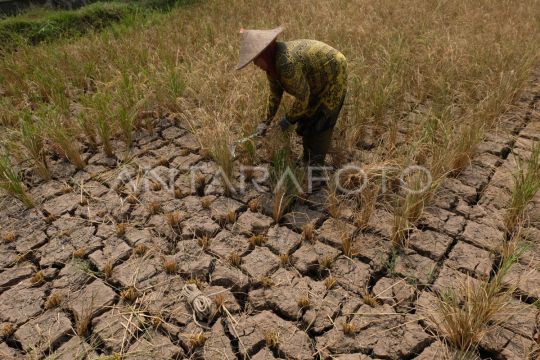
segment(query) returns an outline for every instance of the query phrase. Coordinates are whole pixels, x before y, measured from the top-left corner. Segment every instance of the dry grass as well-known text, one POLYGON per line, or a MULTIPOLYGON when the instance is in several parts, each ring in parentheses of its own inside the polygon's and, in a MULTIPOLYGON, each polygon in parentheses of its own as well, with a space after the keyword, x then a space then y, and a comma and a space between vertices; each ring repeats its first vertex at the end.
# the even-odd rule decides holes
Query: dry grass
POLYGON ((342 331, 345 335, 352 336, 356 334, 359 330, 357 326, 354 323, 350 322, 344 322, 341 327, 342 331))
POLYGON ((132 303, 140 296, 140 292, 133 286, 131 286, 121 290, 120 294, 120 298, 125 302, 132 303))
POLYGON ((226 300, 225 296, 222 294, 218 294, 212 298, 212 300, 216 308, 216 312, 219 313, 221 313, 227 301, 226 300))
POLYGON ((134 194, 129 194, 126 199, 126 201, 130 204, 134 204, 138 203, 138 199, 136 195, 134 194))
POLYGON ((78 169, 83 169, 86 165, 82 157, 80 150, 80 146, 76 138, 75 124, 70 119, 54 110, 50 114, 47 124, 44 124, 43 127, 45 134, 52 144, 52 150, 69 161, 78 169))
POLYGON ((249 239, 250 246, 253 248, 257 246, 262 246, 267 240, 267 238, 263 235, 252 235, 249 239))
POLYGON ((80 314, 76 313, 75 316, 75 333, 79 336, 85 338, 88 334, 90 329, 90 325, 92 320, 92 313, 93 299, 88 307, 83 307, 80 314))
POLYGON ((137 244, 134 249, 134 253, 139 256, 143 256, 148 250, 148 247, 144 244, 137 244))
POLYGON ((154 202, 150 202, 147 206, 148 211, 151 215, 155 215, 159 213, 161 210, 161 205, 159 202, 153 201, 154 202))
MULTIPOLYGON (((162 156, 158 159, 157 163, 159 166, 163 166, 168 167, 169 165, 169 160, 166 158, 162 156)), ((159 189, 161 189, 161 182, 160 185, 159 189)))
POLYGON ((342 235, 342 248, 343 254, 347 257, 353 257, 355 254, 353 246, 353 241, 351 237, 350 236, 342 235))
POLYGON ((315 240, 314 232, 314 228, 313 224, 309 223, 305 224, 304 224, 302 228, 302 235, 303 239, 307 241, 312 242, 315 240))
POLYGON ((52 214, 48 214, 44 219, 44 220, 47 224, 51 224, 59 218, 59 215, 50 213, 52 214))
POLYGON ((104 266, 102 271, 104 279, 110 279, 112 275, 114 269, 114 265, 112 261, 110 259, 104 266))
POLYGON ((230 253, 229 256, 228 260, 231 265, 235 267, 239 267, 240 266, 242 262, 242 257, 236 252, 234 251, 230 253))
POLYGON ((87 100, 87 106, 92 106, 95 120, 96 132, 100 139, 102 144, 104 153, 109 157, 114 157, 114 152, 111 144, 112 120, 109 113, 107 113, 107 109, 110 105, 109 101, 110 99, 105 93, 96 93, 87 100))
POLYGON ((180 224, 182 220, 182 216, 180 212, 176 211, 175 211, 165 214, 165 216, 167 224, 171 226, 172 227, 178 227, 180 224))
POLYGON ((202 208, 206 210, 210 209, 210 207, 214 199, 213 198, 209 196, 206 196, 201 199, 201 204, 202 208))
POLYGON ((186 284, 192 284, 196 285, 199 289, 202 289, 204 284, 204 281, 197 277, 192 277, 186 281, 186 284))
POLYGON ((483 337, 512 316, 510 303, 514 289, 505 287, 503 280, 509 269, 517 260, 520 253, 516 251, 502 258, 494 275, 489 280, 480 281, 476 284, 470 281, 463 282, 455 289, 449 289, 441 292, 437 304, 437 313, 432 315, 432 320, 437 324, 440 335, 455 349, 464 354, 475 353, 479 342, 483 337))
MULTIPOLYGON (((223 122, 214 123, 214 134, 209 145, 210 153, 215 162, 219 165, 221 171, 220 178, 221 182, 226 194, 229 194, 234 184, 232 183, 233 177, 234 159, 229 149, 229 145, 231 142, 231 138, 230 129, 227 124, 223 122)), ((205 134, 206 129, 202 126, 200 134, 202 140, 206 139, 205 134)))
POLYGON ((49 296, 46 301, 44 307, 45 305, 45 309, 50 309, 55 308, 61 305, 63 301, 63 297, 59 292, 55 291, 53 291, 49 296))
POLYGON ((118 237, 122 237, 125 235, 127 226, 125 223, 119 223, 115 225, 116 230, 116 234, 118 237))
POLYGON ((298 297, 297 303, 298 307, 302 309, 307 309, 311 306, 311 302, 308 295, 304 295, 299 298, 298 297))
POLYGON ((237 219, 237 215, 235 211, 233 210, 229 210, 231 211, 228 211, 226 216, 225 219, 226 223, 233 224, 235 223, 237 219))
POLYGON ((272 202, 272 216, 275 222, 279 222, 282 217, 288 210, 296 196, 302 192, 301 185, 303 181, 304 174, 302 170, 296 167, 293 158, 293 154, 291 148, 291 140, 288 134, 274 134, 267 136, 272 140, 266 140, 272 142, 268 144, 271 157, 270 178, 271 187, 274 195, 272 202))
POLYGON ((271 349, 276 349, 279 345, 279 336, 278 332, 274 331, 271 330, 264 333, 264 337, 266 346, 271 349))
POLYGON ((257 212, 259 211, 261 206, 260 204, 260 200, 257 198, 249 201, 248 206, 250 211, 251 210, 253 212, 257 212))
MULTIPOLYGON (((362 187, 364 180, 364 175, 359 169, 351 168, 345 170, 341 172, 339 178, 339 182, 344 189, 349 190, 354 190, 362 187)), ((332 192, 336 194, 335 184, 332 184, 332 192)))
POLYGON ((205 235, 206 236, 199 237, 197 241, 199 246, 204 250, 208 249, 211 243, 211 239, 209 236, 205 235))
POLYGON ((291 201, 290 197, 285 188, 280 188, 274 192, 274 198, 272 204, 272 216, 275 222, 279 222, 279 221, 286 211, 291 201))
POLYGON ((410 230, 412 225, 406 215, 406 210, 403 210, 400 206, 394 210, 392 229, 391 236, 391 240, 394 247, 397 248, 406 246, 406 242, 408 235, 409 230, 410 230))
POLYGON ((324 280, 324 284, 327 290, 329 290, 333 288, 337 283, 336 277, 330 276, 324 280))
POLYGON ((175 188, 174 191, 174 195, 175 199, 179 199, 183 197, 184 195, 183 191, 179 188, 175 188))
POLYGON ((187 340, 189 348, 192 350, 202 347, 205 343, 207 339, 206 334, 205 336, 204 332, 199 332, 201 333, 192 334, 188 334, 187 336, 187 340))
POLYGON ((391 239, 395 247, 405 247, 409 231, 413 228, 415 223, 421 215, 426 204, 431 200, 438 185, 441 179, 440 178, 434 179, 421 172, 419 173, 414 173, 402 180, 401 189, 394 195, 393 214, 393 225, 391 239))
POLYGON ((28 193, 19 173, 19 170, 14 166, 13 166, 11 158, 6 154, 0 154, 0 189, 5 191, 8 194, 18 199, 22 202, 28 207, 31 208, 35 206, 34 201, 28 193))
POLYGON ((319 267, 323 270, 325 270, 330 269, 334 261, 334 260, 332 257, 328 256, 323 256, 319 258, 319 267))
POLYGON ((281 266, 286 267, 290 266, 291 264, 291 259, 289 255, 290 254, 284 253, 282 254, 280 254, 279 257, 281 266))
POLYGON ((374 296, 368 291, 370 290, 365 289, 363 294, 362 295, 362 299, 364 303, 372 307, 376 307, 380 305, 379 301, 376 296, 374 296))
POLYGON ((162 264, 164 271, 168 274, 174 274, 177 272, 178 268, 178 264, 175 258, 173 257, 164 257, 162 260, 162 264))
POLYGON ((16 256, 15 262, 18 264, 22 263, 31 259, 33 255, 32 251, 27 251, 25 252, 20 254, 16 256))
POLYGON ((86 248, 82 247, 84 248, 80 248, 72 252, 74 253, 72 254, 74 258, 83 259, 86 255, 86 248))
MULTIPOLYGON (((203 196, 206 184, 206 176, 203 174, 198 174, 195 178, 195 188, 196 192, 199 196, 203 196)), ((206 204, 209 208, 210 203, 208 201, 202 204, 206 204)), ((208 208, 204 205, 203 205, 203 208, 208 208)))
POLYGON ((51 175, 46 156, 44 140, 41 134, 42 131, 40 122, 35 120, 29 113, 25 113, 21 119, 19 137, 20 144, 23 148, 23 152, 27 157, 31 159, 36 170, 40 177, 45 180, 51 180, 51 175))
POLYGON ((12 323, 3 323, 1 328, 0 329, 0 337, 6 339, 4 338, 8 338, 15 332, 15 328, 12 323))
POLYGON ((38 286, 44 283, 45 281, 45 277, 43 271, 39 271, 35 273, 34 273, 32 277, 31 276, 30 281, 33 285, 38 286))
POLYGON ((16 240, 16 236, 14 232, 10 231, 5 231, 4 233, 3 231, 1 238, 4 243, 11 243, 15 241, 16 240))
POLYGON ((332 176, 332 180, 328 184, 327 195, 325 204, 325 208, 330 217, 338 219, 341 215, 341 210, 340 206, 342 202, 338 194, 337 184, 332 176))
POLYGON ((152 191, 160 191, 162 189, 162 185, 161 182, 157 181, 151 181, 151 185, 150 187, 152 191))
POLYGON ((270 288, 274 286, 275 284, 273 280, 270 277, 266 276, 262 276, 259 280, 259 281, 264 288, 270 288))
POLYGON ((507 234, 510 238, 524 220, 524 212, 527 205, 533 198, 540 188, 540 140, 531 148, 531 153, 527 159, 523 160, 518 159, 517 166, 517 170, 514 175, 514 183, 511 200, 504 219, 507 234))
MULTIPOLYGON (((15 54, 5 56, 0 62, 4 96, 0 102, 0 123, 14 127, 24 111, 41 119, 44 127, 35 130, 43 134, 47 151, 58 152, 82 168, 77 139, 96 144, 98 136, 105 152, 111 154, 110 138, 120 135, 129 147, 133 129, 142 128, 146 113, 161 118, 164 114, 193 119, 196 133, 207 135, 223 127, 214 142, 221 149, 233 139, 251 132, 260 118, 264 105, 264 75, 249 68, 239 75, 231 70, 237 59, 238 27, 271 27, 281 23, 285 25, 284 39, 305 38, 320 39, 343 51, 349 61, 349 103, 353 104, 338 124, 336 135, 345 149, 352 149, 365 135, 366 126, 379 125, 380 139, 385 139, 388 156, 410 153, 412 159, 421 150, 422 158, 427 165, 446 164, 443 173, 464 167, 483 132, 513 98, 538 56, 534 46, 539 40, 538 22, 530 9, 536 7, 534 0, 500 3, 484 0, 472 3, 466 0, 438 3, 410 0, 403 2, 369 0, 361 3, 333 0, 329 2, 301 0, 293 3, 283 0, 274 1, 271 8, 262 3, 233 0, 224 6, 222 0, 212 0, 155 17, 149 22, 141 22, 112 35, 107 31, 70 42, 22 48, 15 54), (397 129, 403 123, 409 136, 404 146, 416 151, 404 151, 397 129), (416 115, 402 122, 403 114, 414 110, 416 115), (72 111, 73 103, 77 105, 84 111, 72 111)), ((230 164, 225 151, 214 152, 219 163, 230 164)))
POLYGON ((457 293, 449 291, 441 295, 441 300, 437 303, 440 319, 438 326, 442 336, 455 348, 463 352, 474 352, 477 345, 485 334, 491 330, 489 322, 496 318, 496 315, 503 312, 508 303, 508 298, 500 295, 495 296, 489 293, 484 286, 476 287, 470 284, 464 284, 462 289, 457 293))
POLYGON ((376 183, 370 185, 362 191, 356 197, 357 204, 357 208, 354 215, 354 221, 355 225, 362 229, 366 228, 373 214, 376 207, 377 202, 380 191, 380 185, 376 183))
POLYGON ((162 328, 165 322, 161 317, 157 316, 152 316, 150 320, 150 323, 153 328, 157 330, 162 328))

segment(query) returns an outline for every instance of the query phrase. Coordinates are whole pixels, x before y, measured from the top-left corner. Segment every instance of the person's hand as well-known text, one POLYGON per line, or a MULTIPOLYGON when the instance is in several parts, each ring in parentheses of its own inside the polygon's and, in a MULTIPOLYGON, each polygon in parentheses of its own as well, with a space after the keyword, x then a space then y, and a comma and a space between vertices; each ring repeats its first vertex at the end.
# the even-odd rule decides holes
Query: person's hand
POLYGON ((278 124, 279 128, 283 131, 285 131, 292 125, 289 121, 286 115, 283 117, 278 124))
POLYGON ((256 132, 255 132, 257 136, 261 136, 265 134, 266 130, 268 129, 268 125, 264 122, 257 125, 256 132))

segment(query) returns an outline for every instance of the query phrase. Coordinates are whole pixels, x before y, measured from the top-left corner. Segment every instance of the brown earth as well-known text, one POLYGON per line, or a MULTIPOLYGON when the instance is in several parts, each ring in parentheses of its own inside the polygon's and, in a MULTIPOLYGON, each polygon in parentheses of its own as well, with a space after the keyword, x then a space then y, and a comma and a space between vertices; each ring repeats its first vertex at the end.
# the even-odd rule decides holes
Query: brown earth
MULTIPOLYGON (((341 218, 331 218, 324 210, 325 193, 312 193, 304 204, 296 204, 278 225, 269 215, 263 199, 256 213, 250 201, 262 195, 249 185, 244 193, 227 196, 215 175, 216 165, 204 157, 195 138, 179 125, 161 120, 154 135, 138 134, 132 162, 118 167, 118 161, 88 152, 88 166, 83 172, 60 160, 53 163, 54 181, 31 183, 31 192, 40 204, 39 209, 25 210, 17 201, 6 198, 0 211, 1 233, 15 235, 15 240, 0 243, 0 359, 20 358, 81 359, 122 353, 128 359, 159 359, 182 358, 233 359, 245 357, 255 359, 438 359, 445 349, 434 334, 436 292, 456 286, 461 279, 481 280, 490 277, 502 239, 502 218, 512 185, 512 172, 516 166, 516 155, 526 154, 532 142, 540 139, 540 74, 536 74, 515 106, 485 138, 470 166, 461 175, 445 180, 434 203, 425 209, 416 229, 409 236, 408 249, 395 253, 389 240, 392 216, 379 209, 366 231, 355 228, 345 210, 341 218), (187 281, 197 282, 204 294, 225 307, 207 323, 195 322, 191 310, 179 293, 187 281), (155 179, 151 187, 132 189, 120 179, 155 179), (353 257, 343 255, 341 233, 353 239, 353 257), (304 223, 316 227, 313 241, 304 240, 301 234, 304 223), (189 169, 194 165, 199 167, 198 186, 192 191, 189 169), (378 304, 365 300, 375 297, 378 304)), ((513 316, 482 340, 481 354, 484 359, 526 359, 535 350, 539 336, 539 311, 533 304, 540 299, 540 195, 530 205, 529 247, 505 280, 516 287, 513 316)))

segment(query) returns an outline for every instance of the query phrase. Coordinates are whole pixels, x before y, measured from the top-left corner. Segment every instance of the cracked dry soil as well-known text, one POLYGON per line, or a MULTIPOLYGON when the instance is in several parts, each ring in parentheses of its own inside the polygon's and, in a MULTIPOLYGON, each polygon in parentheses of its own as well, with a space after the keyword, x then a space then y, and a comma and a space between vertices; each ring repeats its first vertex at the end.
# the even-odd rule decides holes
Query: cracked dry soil
MULTIPOLYGON (((395 253, 389 239, 392 217, 382 209, 377 209, 367 229, 356 229, 346 211, 334 219, 324 212, 324 192, 312 193, 304 203, 294 205, 278 224, 274 222, 265 206, 255 207, 252 200, 262 195, 251 188, 240 195, 226 196, 215 174, 217 166, 200 154, 198 143, 184 128, 163 119, 153 135, 138 135, 132 162, 121 167, 101 154, 87 154, 89 165, 82 172, 59 160, 53 164, 54 181, 33 183, 30 190, 40 204, 39 210, 25 210, 15 200, 5 199, 0 212, 0 228, 7 235, 0 245, 0 358, 91 359, 107 355, 122 354, 125 359, 168 359, 179 358, 229 359, 439 359, 444 350, 441 342, 433 335, 436 328, 433 315, 437 292, 456 286, 461 279, 486 280, 494 268, 496 253, 502 239, 502 217, 511 192, 516 157, 526 155, 532 142, 540 139, 540 72, 536 73, 513 109, 501 117, 498 128, 488 133, 470 166, 458 176, 446 179, 433 203, 425 209, 416 229, 409 236, 408 249, 395 253), (179 292, 186 282, 194 282, 213 300, 215 313, 210 323, 196 322, 179 292), (177 190, 171 194, 170 186, 154 185, 133 195, 119 179, 120 171, 136 178, 142 168, 167 177, 177 190), (340 230, 353 238, 354 256, 345 256, 342 250, 340 230), (191 193, 189 168, 197 164, 203 184, 191 193), (306 223, 315 227, 313 239, 305 239, 301 230, 306 223), (376 306, 365 299, 378 298, 376 306)), ((481 356, 486 359, 527 359, 539 336, 539 310, 533 305, 540 297, 540 197, 538 193, 529 208, 528 249, 510 271, 506 280, 516 287, 512 317, 481 341, 481 356)))

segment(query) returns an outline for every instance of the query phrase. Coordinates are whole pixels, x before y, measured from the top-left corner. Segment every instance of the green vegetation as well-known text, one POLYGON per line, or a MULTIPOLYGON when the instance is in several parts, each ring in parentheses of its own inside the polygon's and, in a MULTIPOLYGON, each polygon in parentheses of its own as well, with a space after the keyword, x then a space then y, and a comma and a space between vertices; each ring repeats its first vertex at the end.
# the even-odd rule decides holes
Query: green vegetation
POLYGON ((30 207, 34 207, 34 203, 31 197, 27 193, 24 185, 22 181, 17 168, 12 165, 9 156, 4 153, 0 154, 0 189, 2 189, 9 194, 17 198, 23 202, 26 206, 30 207))
POLYGON ((40 124, 34 120, 30 114, 27 113, 22 116, 20 127, 20 143, 22 146, 26 156, 31 159, 39 175, 45 180, 49 180, 51 176, 48 166, 46 155, 44 151, 44 142, 41 133, 40 124))
POLYGON ((167 11, 177 5, 187 3, 192 0, 145 0, 139 1, 125 0, 105 1, 96 2, 75 10, 60 10, 43 7, 36 7, 16 16, 0 19, 0 56, 15 50, 24 45, 34 45, 45 42, 53 42, 63 39, 72 38, 103 29, 120 22, 129 25, 141 21, 155 10, 167 11))
POLYGON ((523 160, 518 157, 517 170, 514 176, 514 186, 512 190, 512 195, 508 210, 505 216, 505 223, 507 235, 511 236, 518 226, 520 226, 523 220, 525 208, 533 198, 540 188, 540 142, 537 142, 532 148, 530 154, 527 159, 523 160))
POLYGON ((136 11, 136 7, 126 3, 113 2, 109 3, 102 2, 98 2, 74 11, 66 10, 61 11, 44 9, 37 9, 28 13, 10 18, 0 20, 0 54, 14 50, 25 44, 34 45, 42 42, 53 41, 63 38, 79 36, 90 31, 101 29, 125 18, 136 11))
POLYGON ((272 216, 277 223, 286 212, 296 196, 302 191, 301 187, 304 179, 304 171, 297 166, 294 161, 290 141, 290 134, 279 134, 280 130, 276 130, 278 133, 270 134, 272 144, 268 144, 271 150, 270 182, 274 196, 272 206, 272 216))
POLYGON ((523 234, 518 230, 508 242, 513 246, 507 246, 503 251, 496 272, 486 280, 478 280, 474 282, 469 279, 460 283, 455 288, 445 289, 439 295, 436 308, 438 311, 431 318, 437 325, 440 335, 453 350, 458 351, 454 358, 461 359, 469 359, 478 357, 478 345, 487 333, 499 331, 498 327, 511 319, 515 314, 517 309, 513 308, 511 301, 515 288, 505 280, 505 276, 523 253, 524 249, 521 245, 523 234))

